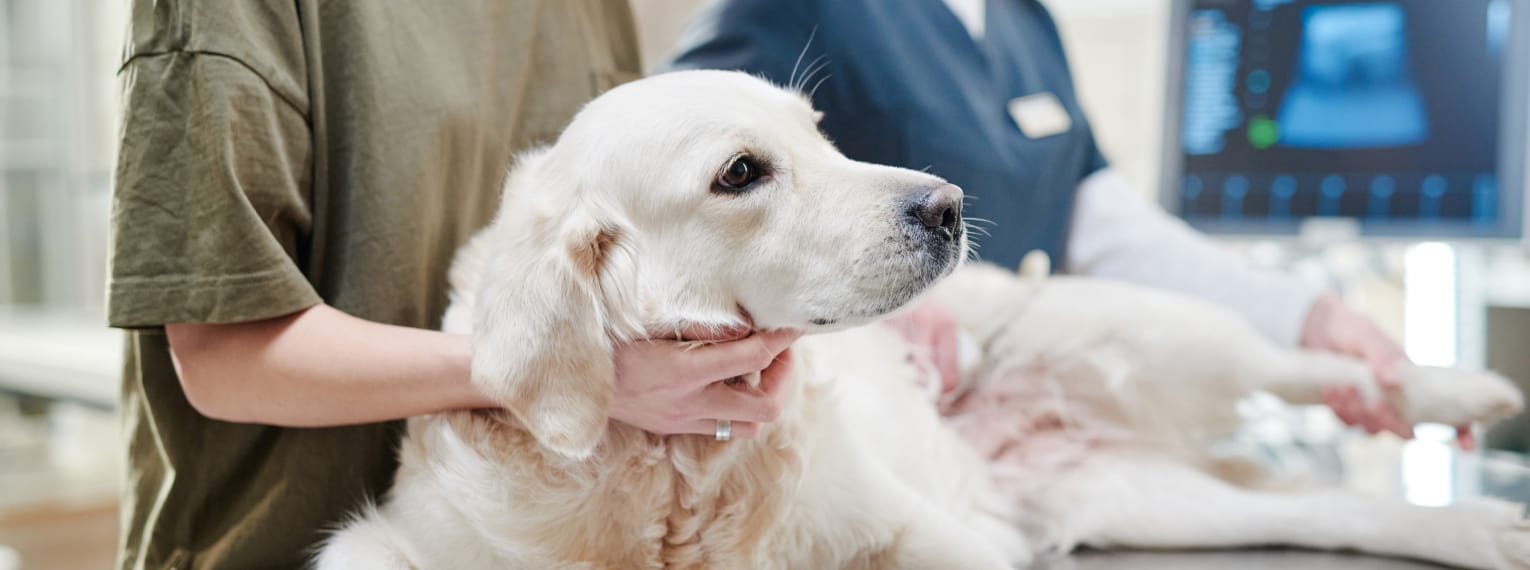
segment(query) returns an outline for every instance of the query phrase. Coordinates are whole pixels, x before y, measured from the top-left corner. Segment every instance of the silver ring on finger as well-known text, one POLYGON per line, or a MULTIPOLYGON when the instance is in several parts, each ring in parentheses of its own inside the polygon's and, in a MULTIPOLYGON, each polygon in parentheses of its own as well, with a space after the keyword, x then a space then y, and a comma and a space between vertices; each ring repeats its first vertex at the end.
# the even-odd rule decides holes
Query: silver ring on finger
POLYGON ((731 438, 731 420, 720 419, 716 420, 715 429, 715 439, 718 441, 729 441, 731 438))

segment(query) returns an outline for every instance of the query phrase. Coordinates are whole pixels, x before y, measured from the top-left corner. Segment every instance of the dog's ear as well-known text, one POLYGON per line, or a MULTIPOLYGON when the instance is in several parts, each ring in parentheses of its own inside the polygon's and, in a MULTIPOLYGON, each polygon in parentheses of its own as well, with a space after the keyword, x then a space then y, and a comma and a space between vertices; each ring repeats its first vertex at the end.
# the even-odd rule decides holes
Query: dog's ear
POLYGON ((474 311, 472 374, 474 385, 507 408, 542 445, 564 456, 579 459, 589 457, 605 432, 615 371, 600 289, 600 275, 605 258, 618 238, 618 231, 594 218, 585 207, 543 208, 532 194, 559 191, 540 185, 535 165, 523 163, 508 183, 504 205, 492 231, 492 250, 479 278, 474 311))

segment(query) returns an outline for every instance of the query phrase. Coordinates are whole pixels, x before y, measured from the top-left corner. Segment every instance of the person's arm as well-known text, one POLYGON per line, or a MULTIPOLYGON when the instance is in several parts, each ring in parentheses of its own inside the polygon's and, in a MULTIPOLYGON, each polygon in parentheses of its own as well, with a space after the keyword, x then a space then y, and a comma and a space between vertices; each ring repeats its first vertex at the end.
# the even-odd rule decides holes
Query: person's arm
POLYGON ((1282 346, 1296 346, 1300 341, 1307 312, 1322 291, 1283 274, 1251 267, 1246 261, 1215 243, 1139 195, 1124 178, 1107 167, 1079 183, 1065 267, 1073 273, 1122 280, 1180 292, 1227 306, 1245 316, 1258 330, 1282 346))
POLYGON ((376 422, 453 409, 495 406, 474 388, 469 379, 470 343, 467 337, 419 329, 380 324, 356 318, 322 304, 290 315, 247 323, 223 324, 176 323, 165 327, 180 380, 190 403, 203 415, 225 421, 303 427, 332 426, 376 422))
MULTIPOLYGON (((181 382, 189 401, 201 414, 224 421, 303 427, 318 427, 376 422, 450 410, 498 406, 473 387, 470 376, 471 344, 466 336, 375 323, 350 316, 324 304, 292 314, 262 321, 231 324, 170 324, 165 327, 181 382)), ((767 368, 774 363, 797 333, 761 333, 741 339, 690 349, 665 341, 635 343, 617 348, 618 384, 611 417, 659 433, 712 433, 711 419, 735 419, 734 436, 747 438, 758 429, 753 423, 773 421, 779 413, 789 370, 787 361, 769 368, 761 389, 721 385, 715 381, 767 368)))
MULTIPOLYGON (((1277 272, 1256 269, 1142 197, 1118 174, 1105 168, 1080 183, 1066 266, 1076 273, 1112 278, 1178 291, 1230 307, 1245 316, 1259 330, 1277 343, 1350 355, 1367 361, 1383 389, 1397 389, 1396 365, 1408 359, 1399 345, 1368 318, 1345 306, 1339 298, 1277 272)), ((1404 437, 1412 436, 1412 429, 1401 421, 1397 413, 1382 402, 1366 402, 1354 388, 1325 391, 1325 400, 1343 422, 1372 432, 1388 431, 1404 437)), ((1474 446, 1469 428, 1459 428, 1462 447, 1474 446)))

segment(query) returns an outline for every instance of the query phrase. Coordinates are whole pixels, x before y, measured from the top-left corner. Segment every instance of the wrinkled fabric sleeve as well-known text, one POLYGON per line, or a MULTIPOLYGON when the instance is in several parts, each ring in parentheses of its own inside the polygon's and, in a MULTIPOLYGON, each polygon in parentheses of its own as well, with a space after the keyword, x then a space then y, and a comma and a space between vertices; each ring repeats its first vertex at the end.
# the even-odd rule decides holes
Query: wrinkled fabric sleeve
POLYGON ((1285 346, 1297 346, 1310 306, 1323 291, 1282 273, 1256 268, 1139 195, 1125 179, 1109 168, 1087 178, 1080 184, 1066 263, 1071 272, 1100 277, 1117 279, 1181 292, 1229 307, 1239 313, 1268 338, 1285 346))
POLYGON ((137 56, 126 63, 120 75, 123 89, 121 144, 113 190, 108 303, 108 324, 124 328, 156 327, 168 323, 227 323, 252 321, 288 314, 321 302, 299 265, 301 249, 311 230, 310 192, 311 136, 303 103, 281 96, 261 75, 234 57, 204 52, 171 51, 137 56))

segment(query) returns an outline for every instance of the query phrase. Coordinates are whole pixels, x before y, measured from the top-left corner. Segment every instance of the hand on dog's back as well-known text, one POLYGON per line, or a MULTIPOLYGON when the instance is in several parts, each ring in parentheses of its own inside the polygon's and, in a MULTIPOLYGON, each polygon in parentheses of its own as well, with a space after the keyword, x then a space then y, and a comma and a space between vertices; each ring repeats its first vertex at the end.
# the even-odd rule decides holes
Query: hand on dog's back
POLYGON ((697 345, 693 336, 684 335, 688 340, 645 340, 622 345, 615 350, 616 380, 610 414, 612 418, 654 433, 713 435, 717 419, 732 420, 732 437, 747 438, 757 433, 760 424, 774 421, 780 413, 791 376, 790 344, 802 334, 797 331, 756 332, 740 339, 697 345), (748 383, 722 383, 728 378, 760 374, 757 388, 748 383))

